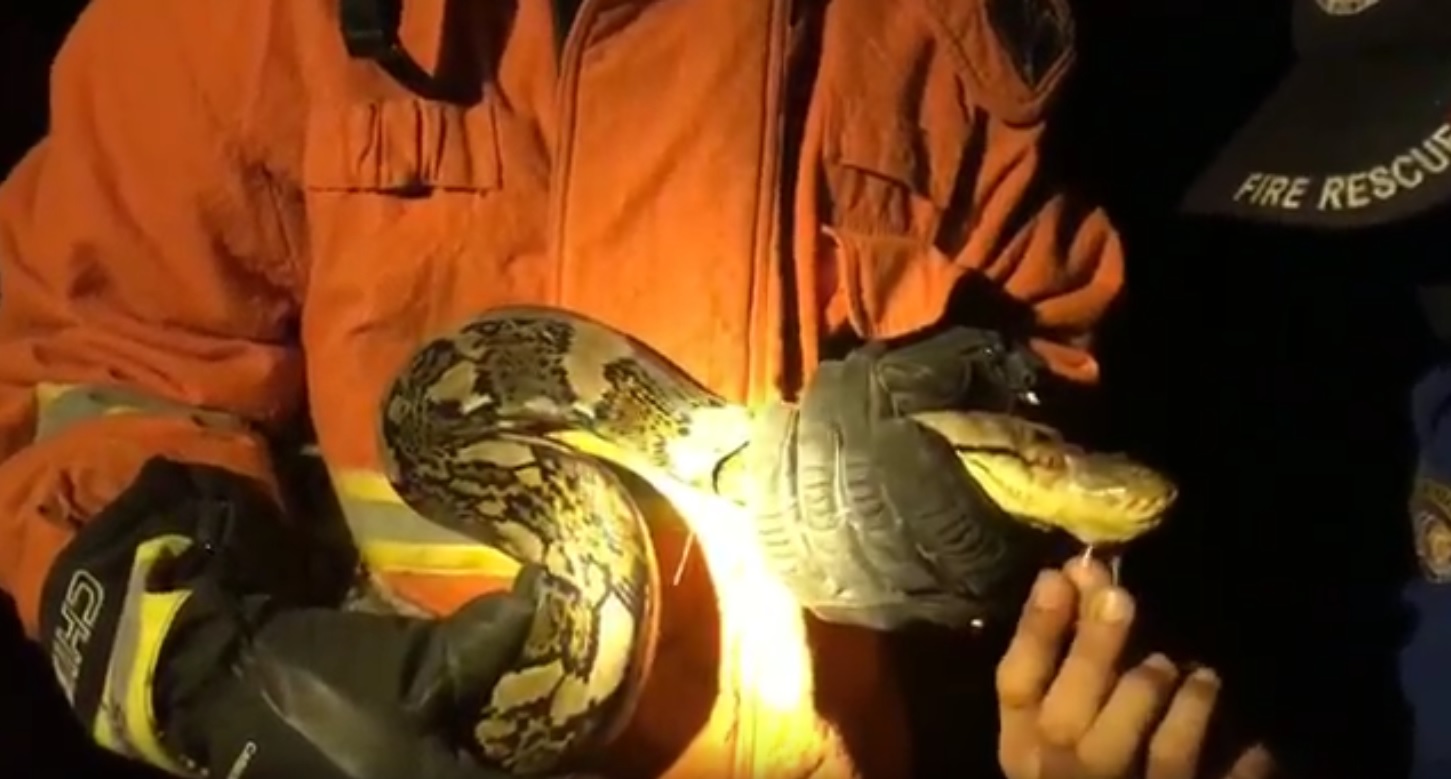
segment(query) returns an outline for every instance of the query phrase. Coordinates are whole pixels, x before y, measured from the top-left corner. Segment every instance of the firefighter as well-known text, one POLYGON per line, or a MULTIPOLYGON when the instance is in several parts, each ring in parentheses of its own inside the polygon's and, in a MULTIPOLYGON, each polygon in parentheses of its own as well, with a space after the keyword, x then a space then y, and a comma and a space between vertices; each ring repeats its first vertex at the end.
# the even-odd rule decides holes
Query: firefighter
MULTIPOLYGON (((1276 304, 1278 320, 1296 323, 1297 362, 1334 371, 1335 375, 1314 373, 1289 402, 1307 407, 1305 431, 1322 426, 1325 418, 1361 420, 1334 427, 1326 456, 1301 465, 1320 482, 1336 482, 1335 461, 1351 470, 1365 496, 1378 493, 1375 463, 1396 461, 1395 443, 1369 448, 1404 429, 1420 443, 1415 474, 1391 474, 1393 491, 1409 493, 1412 538, 1421 572, 1404 585, 1399 602, 1413 614, 1413 630, 1398 655, 1401 692, 1412 715, 1412 777, 1440 777, 1451 771, 1451 748, 1444 737, 1451 725, 1451 669, 1444 661, 1451 642, 1451 428, 1445 425, 1451 390, 1446 344, 1451 343, 1451 286, 1447 285, 1448 217, 1451 195, 1451 3, 1386 0, 1296 0, 1292 25, 1299 59, 1190 191, 1186 204, 1189 213, 1288 228, 1319 262, 1290 269, 1300 299, 1317 301, 1314 306, 1276 304), (1375 408, 1383 383, 1411 399, 1399 419, 1382 421, 1390 408, 1375 408), (1343 365, 1358 366, 1343 391, 1317 393, 1313 388, 1344 380, 1343 365), (1353 324, 1355 338, 1342 339, 1328 321, 1353 324), (1333 350, 1335 363, 1304 355, 1317 348, 1333 350), (1400 374, 1423 376, 1409 389, 1400 374), (1419 301, 1423 321, 1410 320, 1419 301), (1380 361, 1359 359, 1370 353, 1385 355, 1380 361), (1379 427, 1392 432, 1364 434, 1379 427)), ((1365 770, 1400 772, 1393 754, 1366 756, 1365 770)), ((1352 520, 1357 504, 1327 495, 1352 520)), ((1285 444, 1303 450, 1307 437, 1291 436, 1285 444)), ((1376 539, 1390 535, 1377 515, 1376 539)), ((1349 694, 1338 684, 1328 693, 1342 699, 1349 694)), ((1316 773, 1343 770, 1327 761, 1316 773)), ((1321 740, 1311 748, 1334 756, 1321 740)), ((1276 453, 1260 452, 1265 461, 1276 461, 1276 453)), ((1370 665, 1356 656, 1357 670, 1370 665)))
MULTIPOLYGON (((890 339, 939 324, 966 289, 987 290, 973 323, 1024 341, 1067 386, 1096 380, 1090 335, 1122 283, 1121 246, 1107 218, 1047 178, 1041 148, 1046 113, 1074 59, 1073 27, 1062 0, 942 3, 873 0, 489 3, 359 0, 93 0, 74 27, 53 68, 51 129, 0 188, 0 581, 48 658, 74 712, 101 745, 184 776, 486 777, 497 773, 462 756, 456 737, 469 720, 468 701, 508 664, 532 618, 530 581, 489 549, 447 547, 385 487, 372 425, 384 387, 423 338, 478 312, 519 302, 563 307, 598 319, 649 344, 726 399, 753 404, 798 396, 833 345, 890 339), (354 548, 393 611, 338 606, 357 592, 290 498, 274 446, 306 415, 354 548)), ((618 776, 907 776, 911 754, 880 636, 861 630, 830 631, 810 642, 819 671, 809 720, 786 729, 715 683, 709 590, 671 587, 656 677, 603 770, 618 776)))

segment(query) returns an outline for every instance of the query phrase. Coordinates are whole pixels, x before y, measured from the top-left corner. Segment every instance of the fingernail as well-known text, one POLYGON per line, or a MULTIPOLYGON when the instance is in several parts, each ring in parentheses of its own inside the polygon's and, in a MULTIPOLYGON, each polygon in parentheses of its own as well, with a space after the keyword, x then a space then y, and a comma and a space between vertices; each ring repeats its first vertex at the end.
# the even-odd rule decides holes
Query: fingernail
POLYGON ((1191 674, 1190 679, 1199 683, 1218 686, 1220 683, 1220 678, 1216 672, 1211 668, 1202 666, 1198 668, 1191 674))
POLYGON ((1096 618, 1102 622, 1111 623, 1119 623, 1127 620, 1132 613, 1132 606, 1128 594, 1117 588, 1110 587, 1101 592, 1096 598, 1093 611, 1096 618))
POLYGON ((1144 665, 1156 671, 1167 673, 1171 673, 1175 671, 1176 667, 1172 661, 1165 655, 1161 653, 1153 653, 1143 661, 1144 665))
POLYGON ((1065 596, 1065 589, 1060 582, 1055 581, 1056 577, 1054 573, 1046 571, 1039 574, 1031 591, 1031 602, 1035 608, 1049 610, 1061 608, 1066 605, 1065 596))
POLYGON ((1069 577, 1080 589, 1092 587, 1099 583, 1101 578, 1099 574, 1100 564, 1091 557, 1080 556, 1069 563, 1066 567, 1066 572, 1069 577))

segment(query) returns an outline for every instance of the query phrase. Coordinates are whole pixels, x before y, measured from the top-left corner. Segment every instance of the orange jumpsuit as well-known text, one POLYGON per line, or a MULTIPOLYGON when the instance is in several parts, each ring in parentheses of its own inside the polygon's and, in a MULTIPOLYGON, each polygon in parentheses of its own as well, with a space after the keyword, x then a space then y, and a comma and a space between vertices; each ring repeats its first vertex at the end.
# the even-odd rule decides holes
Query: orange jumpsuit
MULTIPOLYGON (((473 549, 431 559, 413 552, 458 541, 432 538, 376 484, 375 407, 385 383, 422 339, 492 306, 543 303, 583 312, 644 340, 728 399, 747 402, 794 390, 829 337, 891 337, 935 323, 962 279, 980 279, 1027 305, 1039 350, 1062 376, 1090 382, 1097 372, 1086 337, 1122 283, 1121 247, 1105 215, 1068 197, 1040 171, 1043 113, 1073 59, 1072 26, 1061 0, 835 0, 827 5, 790 0, 586 0, 566 35, 558 35, 550 3, 406 0, 400 33, 408 52, 449 89, 446 99, 415 95, 371 62, 346 56, 332 0, 92 0, 54 65, 51 129, 0 190, 0 581, 34 634, 40 585, 57 550, 155 455, 220 465, 275 483, 265 438, 310 412, 320 453, 357 518, 348 520, 365 554, 410 598, 442 611, 477 589, 493 560, 473 549)), ((901 717, 876 636, 822 628, 816 634, 821 738, 851 752, 846 763, 808 754, 780 771, 767 740, 741 737, 750 706, 708 686, 709 724, 646 696, 621 775, 718 775, 723 753, 755 775, 903 776, 909 761, 901 717)), ((658 665, 682 685, 708 674, 665 644, 658 665)), ((677 613, 677 633, 690 634, 693 617, 677 613)))

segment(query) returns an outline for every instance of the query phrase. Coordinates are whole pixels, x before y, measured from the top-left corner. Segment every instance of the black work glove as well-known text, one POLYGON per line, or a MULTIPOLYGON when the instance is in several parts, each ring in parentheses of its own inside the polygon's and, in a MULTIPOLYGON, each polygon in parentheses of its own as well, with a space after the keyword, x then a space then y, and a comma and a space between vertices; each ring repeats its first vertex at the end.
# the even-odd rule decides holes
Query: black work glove
POLYGON ((147 464, 131 487, 85 527, 58 559, 43 589, 41 639, 76 714, 103 746, 178 774, 249 779, 485 779, 507 775, 475 765, 462 748, 489 691, 516 654, 532 621, 534 570, 521 575, 512 593, 483 596, 445 620, 427 620, 339 611, 336 566, 317 566, 324 553, 285 525, 278 508, 258 486, 225 470, 158 459, 147 464))
POLYGON ((885 630, 920 621, 957 628, 1016 608, 1015 592, 1024 588, 1035 566, 1023 564, 1039 541, 1038 534, 1011 521, 975 484, 943 437, 906 417, 915 412, 963 409, 1008 412, 1018 403, 1033 400, 1032 389, 1042 362, 1025 347, 1010 344, 994 332, 958 327, 903 344, 872 343, 855 350, 844 359, 824 362, 803 391, 798 407, 779 404, 763 410, 746 455, 746 469, 757 489, 751 510, 762 542, 775 570, 805 607, 824 620, 885 630))

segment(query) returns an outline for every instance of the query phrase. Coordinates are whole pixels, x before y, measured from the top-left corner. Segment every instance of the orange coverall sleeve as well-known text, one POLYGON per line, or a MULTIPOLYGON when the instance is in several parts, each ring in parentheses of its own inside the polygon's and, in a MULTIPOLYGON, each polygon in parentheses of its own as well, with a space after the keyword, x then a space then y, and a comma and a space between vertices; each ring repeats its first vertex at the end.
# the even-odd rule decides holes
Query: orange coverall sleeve
POLYGON ((1103 209, 1079 199, 1064 182, 1053 180, 1051 166, 1045 164, 1042 138, 1046 125, 1015 126, 1004 122, 987 121, 984 159, 977 160, 977 177, 962 184, 972 186, 976 229, 970 230, 955 259, 959 268, 978 268, 1012 298, 1032 308, 1032 344, 1055 374, 1076 382, 1097 382, 1100 370, 1091 350, 1093 333, 1124 284, 1124 252, 1117 232, 1103 209))
MULTIPOLYGON (((1004 329, 1016 337, 1026 337, 1056 375, 1079 384, 1096 382, 1100 370, 1092 352, 1092 335, 1124 284, 1124 256, 1119 236, 1104 210, 1075 193, 1056 165, 1046 135, 1061 120, 1052 109, 1076 57, 1068 43, 1040 82, 1030 88, 985 17, 983 3, 934 3, 942 23, 941 40, 956 42, 920 73, 899 77, 922 95, 914 121, 883 124, 867 113, 876 106, 824 110, 807 123, 821 132, 829 201, 822 207, 808 198, 797 213, 798 224, 810 224, 823 211, 837 252, 830 278, 815 278, 810 287, 825 291, 828 334, 850 327, 860 338, 888 340, 934 325, 945 315, 952 321, 1004 329)), ((893 75, 854 48, 827 46, 820 77, 826 98, 893 75)), ((814 256, 814 235, 798 245, 803 256, 814 256)), ((804 177, 802 187, 814 186, 813 178, 804 177)))
POLYGON ((267 448, 255 430, 288 417, 301 400, 302 364, 295 338, 296 228, 276 205, 290 195, 248 154, 246 88, 222 80, 254 77, 258 69, 237 66, 262 54, 243 4, 93 1, 74 27, 52 70, 51 131, 0 187, 0 586, 14 598, 27 631, 34 637, 40 589, 55 556, 76 530, 128 485, 145 460, 159 455, 222 466, 274 485, 267 448), (103 411, 93 402, 118 389, 131 399, 103 411))

